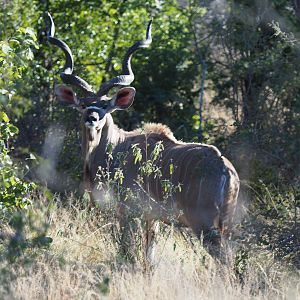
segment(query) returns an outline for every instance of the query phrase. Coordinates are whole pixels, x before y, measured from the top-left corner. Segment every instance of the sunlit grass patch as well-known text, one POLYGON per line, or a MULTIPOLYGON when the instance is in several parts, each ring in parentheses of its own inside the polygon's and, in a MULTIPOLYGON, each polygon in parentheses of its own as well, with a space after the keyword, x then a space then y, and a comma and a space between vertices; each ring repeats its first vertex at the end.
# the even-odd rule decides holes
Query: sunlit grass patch
MULTIPOLYGON (((9 260, 6 256, 8 241, 3 238, 1 242, 0 283, 0 298, 7 299, 147 299, 295 299, 300 296, 299 274, 287 267, 283 261, 278 260, 271 250, 254 244, 248 252, 238 242, 229 242, 227 263, 219 264, 210 257, 195 237, 190 237, 186 232, 180 233, 174 226, 160 225, 160 232, 157 237, 157 248, 152 268, 145 271, 142 259, 136 261, 134 265, 120 259, 118 251, 118 226, 116 217, 111 209, 102 211, 96 208, 92 209, 81 199, 71 196, 65 201, 57 197, 49 202, 39 196, 36 204, 23 215, 24 219, 22 233, 27 245, 15 259, 9 260), (30 244, 33 238, 39 235, 39 228, 47 228, 45 237, 52 238, 48 245, 36 245, 30 244)), ((1 232, 12 238, 16 231, 6 223, 1 223, 1 232)))

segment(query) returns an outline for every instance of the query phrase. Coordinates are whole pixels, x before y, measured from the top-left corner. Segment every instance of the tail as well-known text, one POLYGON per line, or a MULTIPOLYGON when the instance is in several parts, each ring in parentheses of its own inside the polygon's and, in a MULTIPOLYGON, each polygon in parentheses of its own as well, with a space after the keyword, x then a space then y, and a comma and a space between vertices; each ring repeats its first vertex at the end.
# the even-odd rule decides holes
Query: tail
POLYGON ((237 173, 231 164, 230 168, 226 168, 227 170, 226 175, 222 175, 227 180, 221 180, 221 185, 223 184, 223 188, 221 187, 222 192, 223 191, 222 204, 219 209, 220 209, 219 222, 218 226, 221 233, 224 235, 228 234, 232 226, 233 218, 236 207, 239 188, 240 183, 237 173))

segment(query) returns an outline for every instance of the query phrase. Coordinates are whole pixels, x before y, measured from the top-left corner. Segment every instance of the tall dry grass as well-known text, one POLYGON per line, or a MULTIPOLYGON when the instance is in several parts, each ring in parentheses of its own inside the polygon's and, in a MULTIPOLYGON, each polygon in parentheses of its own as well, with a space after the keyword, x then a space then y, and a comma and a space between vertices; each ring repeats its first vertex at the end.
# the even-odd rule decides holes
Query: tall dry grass
MULTIPOLYGON (((63 205, 58 198, 46 205, 43 199, 39 198, 41 204, 34 207, 28 212, 25 218, 25 234, 29 238, 37 233, 31 227, 40 228, 46 223, 48 227, 47 235, 54 240, 49 248, 28 248, 22 256, 11 262, 5 259, 5 242, 0 249, 1 256, 0 269, 0 299, 7 299, 225 299, 300 299, 300 290, 299 275, 292 272, 279 261, 275 260, 271 253, 258 247, 255 251, 250 252, 244 260, 237 260, 239 245, 232 244, 228 246, 228 264, 219 264, 210 259, 205 251, 195 239, 191 240, 194 246, 180 234, 170 226, 163 226, 157 240, 157 247, 155 260, 151 271, 144 271, 142 262, 138 262, 133 266, 121 260, 118 254, 117 226, 113 211, 109 209, 101 213, 96 210, 90 211, 82 206, 75 198, 71 197, 68 203, 63 205)), ((0 229, 8 235, 13 233, 8 225, 2 224, 0 229)))

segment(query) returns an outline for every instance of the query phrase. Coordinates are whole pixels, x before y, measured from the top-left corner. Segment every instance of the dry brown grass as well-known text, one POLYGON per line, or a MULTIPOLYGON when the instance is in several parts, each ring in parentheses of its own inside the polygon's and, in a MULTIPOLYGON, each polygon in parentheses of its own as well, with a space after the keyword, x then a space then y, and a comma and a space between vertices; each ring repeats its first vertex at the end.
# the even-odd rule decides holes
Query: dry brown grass
MULTIPOLYGON (((49 223, 48 236, 53 237, 53 242, 49 249, 28 249, 24 256, 13 263, 8 263, 5 259, 0 264, 0 299, 7 299, 224 299, 300 299, 300 284, 297 280, 296 275, 290 273, 266 251, 260 251, 249 255, 247 272, 243 273, 243 280, 237 277, 234 271, 235 262, 233 249, 231 253, 231 262, 225 265, 219 265, 209 258, 200 245, 193 247, 170 227, 164 227, 158 238, 158 244, 154 266, 152 272, 145 272, 143 268, 139 263, 134 267, 120 261, 118 257, 118 248, 114 231, 114 218, 110 217, 111 211, 102 214, 81 209, 76 204, 63 206, 52 203, 47 209, 41 208, 32 210, 37 217, 37 223, 45 221, 49 223)), ((72 198, 70 203, 76 201, 72 198)), ((231 245, 230 249, 236 248, 231 245)))

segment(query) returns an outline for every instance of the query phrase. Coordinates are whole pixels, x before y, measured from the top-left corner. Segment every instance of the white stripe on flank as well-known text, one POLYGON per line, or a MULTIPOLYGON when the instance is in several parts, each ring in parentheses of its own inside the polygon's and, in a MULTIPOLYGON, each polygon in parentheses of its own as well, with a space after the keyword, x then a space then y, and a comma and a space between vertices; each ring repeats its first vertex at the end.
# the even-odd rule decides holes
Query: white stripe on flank
POLYGON ((197 199, 197 207, 199 207, 201 199, 200 197, 201 193, 202 185, 203 181, 203 177, 201 177, 199 185, 199 187, 197 199))
POLYGON ((224 173, 221 177, 220 186, 220 200, 218 204, 219 206, 220 209, 221 207, 224 203, 225 199, 225 186, 227 179, 226 175, 224 173))

